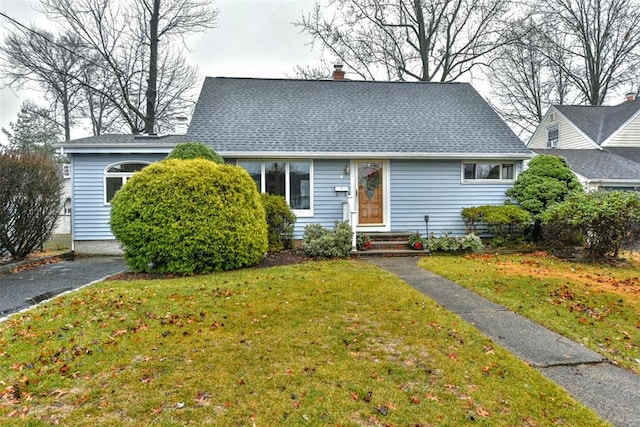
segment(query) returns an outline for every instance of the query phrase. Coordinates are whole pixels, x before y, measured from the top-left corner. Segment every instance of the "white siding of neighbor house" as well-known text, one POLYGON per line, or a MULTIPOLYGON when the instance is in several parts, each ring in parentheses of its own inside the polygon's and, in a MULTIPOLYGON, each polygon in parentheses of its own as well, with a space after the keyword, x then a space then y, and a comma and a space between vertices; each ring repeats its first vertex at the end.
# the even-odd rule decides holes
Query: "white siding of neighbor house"
POLYGON ((547 133, 548 129, 557 126, 559 131, 558 149, 593 149, 597 148, 583 133, 579 131, 559 113, 555 111, 555 120, 551 121, 549 116, 552 114, 547 114, 527 145, 531 149, 547 149, 547 133))
MULTIPOLYGON (((502 205, 507 199, 505 192, 514 182, 484 183, 461 183, 461 160, 407 161, 391 161, 391 205, 392 231, 413 231, 426 232, 425 215, 429 215, 429 234, 433 233, 437 236, 450 232, 455 235, 463 235, 465 230, 464 223, 461 217, 461 208, 483 205, 502 205)), ((519 173, 522 169, 521 162, 516 162, 516 169, 519 173)))
POLYGON ((107 166, 115 163, 132 161, 151 162, 163 159, 167 155, 131 154, 103 154, 79 155, 72 155, 72 189, 73 193, 72 204, 72 232, 74 241, 95 240, 114 240, 109 226, 110 212, 110 205, 104 204, 104 171, 107 166))
POLYGON ((614 135, 611 139, 602 144, 603 147, 636 147, 640 148, 640 113, 618 133, 614 135))

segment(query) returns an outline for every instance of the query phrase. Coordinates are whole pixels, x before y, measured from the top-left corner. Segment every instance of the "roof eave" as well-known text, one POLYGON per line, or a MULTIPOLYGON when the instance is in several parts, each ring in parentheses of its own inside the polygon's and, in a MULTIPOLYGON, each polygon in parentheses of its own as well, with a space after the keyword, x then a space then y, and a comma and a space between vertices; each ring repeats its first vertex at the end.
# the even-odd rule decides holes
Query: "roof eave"
POLYGON ((472 159, 496 159, 525 160, 533 157, 535 153, 437 153, 415 152, 400 153, 396 152, 288 152, 266 151, 231 151, 225 152, 221 151, 217 153, 226 158, 244 158, 248 159, 253 158, 279 158, 283 159, 296 158, 325 159, 423 159, 449 159, 453 160, 472 159))
POLYGON ((156 143, 152 144, 118 143, 105 143, 83 144, 70 144, 60 143, 62 144, 57 144, 53 147, 63 149, 64 153, 73 154, 100 154, 107 153, 111 154, 124 153, 168 153, 175 147, 175 143, 156 143))

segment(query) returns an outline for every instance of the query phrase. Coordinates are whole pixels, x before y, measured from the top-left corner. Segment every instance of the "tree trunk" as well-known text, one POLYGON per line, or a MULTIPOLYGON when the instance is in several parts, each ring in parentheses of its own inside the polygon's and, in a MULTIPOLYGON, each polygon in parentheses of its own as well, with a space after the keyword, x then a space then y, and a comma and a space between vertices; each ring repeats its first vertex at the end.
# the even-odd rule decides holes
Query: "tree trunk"
POLYGON ((158 54, 158 46, 159 42, 158 35, 160 0, 154 0, 152 14, 150 20, 150 32, 149 36, 150 46, 149 72, 148 85, 146 93, 146 102, 145 133, 150 135, 155 133, 155 121, 156 111, 155 109, 157 93, 157 76, 158 54))

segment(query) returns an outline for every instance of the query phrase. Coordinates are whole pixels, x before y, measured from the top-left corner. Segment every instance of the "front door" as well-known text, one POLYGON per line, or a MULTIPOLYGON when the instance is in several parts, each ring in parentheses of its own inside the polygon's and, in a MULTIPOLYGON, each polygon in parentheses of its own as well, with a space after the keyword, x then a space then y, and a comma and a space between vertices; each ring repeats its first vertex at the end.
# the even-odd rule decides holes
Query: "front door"
POLYGON ((383 162, 357 161, 358 203, 359 225, 364 226, 381 226, 384 222, 384 202, 385 198, 384 193, 384 177, 383 162))

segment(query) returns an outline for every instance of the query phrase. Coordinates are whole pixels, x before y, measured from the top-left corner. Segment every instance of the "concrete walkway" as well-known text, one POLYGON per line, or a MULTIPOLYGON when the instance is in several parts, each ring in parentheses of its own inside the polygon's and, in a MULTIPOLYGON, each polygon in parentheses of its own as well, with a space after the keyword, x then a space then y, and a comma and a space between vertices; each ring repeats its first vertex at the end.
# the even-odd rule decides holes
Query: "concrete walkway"
POLYGON ((6 316, 34 305, 60 294, 99 280, 127 269, 124 259, 120 257, 86 257, 66 260, 51 264, 40 266, 18 273, 0 274, 0 321, 4 320, 6 316))
POLYGON ((640 427, 640 376, 610 363, 602 356, 562 336, 500 306, 444 278, 417 266, 418 259, 414 257, 370 258, 366 260, 395 274, 412 286, 476 327, 495 342, 529 363, 544 375, 564 388, 579 401, 592 408, 603 418, 617 426, 640 427))

